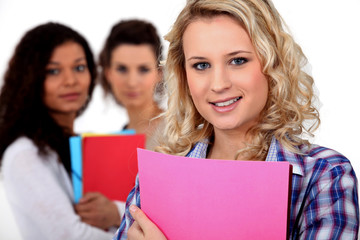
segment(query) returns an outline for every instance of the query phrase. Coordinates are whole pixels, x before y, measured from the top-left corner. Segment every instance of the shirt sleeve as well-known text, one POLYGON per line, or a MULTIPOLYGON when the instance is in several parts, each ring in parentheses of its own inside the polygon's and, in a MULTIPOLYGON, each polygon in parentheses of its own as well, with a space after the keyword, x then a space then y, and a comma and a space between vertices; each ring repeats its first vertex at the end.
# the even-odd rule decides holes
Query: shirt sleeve
POLYGON ((140 194, 139 181, 138 174, 136 178, 135 186, 131 191, 129 194, 126 202, 125 213, 120 226, 118 230, 113 238, 113 240, 126 240, 127 238, 127 233, 129 228, 130 228, 134 221, 129 211, 129 207, 132 205, 137 205, 135 206, 141 207, 140 204, 140 194))
POLYGON ((306 202, 300 223, 299 235, 300 239, 357 239, 359 226, 359 211, 357 187, 357 179, 349 161, 347 160, 338 165, 329 167, 325 160, 320 160, 316 165, 316 170, 311 177, 308 187, 306 202))
POLYGON ((12 208, 15 212, 15 216, 19 226, 20 230, 25 238, 30 239, 79 239, 89 240, 94 239, 110 239, 113 234, 87 224, 83 223, 80 218, 75 212, 69 194, 64 186, 63 177, 68 177, 62 165, 58 163, 56 159, 46 159, 38 154, 37 149, 27 149, 19 152, 6 159, 3 168, 5 190, 12 208))

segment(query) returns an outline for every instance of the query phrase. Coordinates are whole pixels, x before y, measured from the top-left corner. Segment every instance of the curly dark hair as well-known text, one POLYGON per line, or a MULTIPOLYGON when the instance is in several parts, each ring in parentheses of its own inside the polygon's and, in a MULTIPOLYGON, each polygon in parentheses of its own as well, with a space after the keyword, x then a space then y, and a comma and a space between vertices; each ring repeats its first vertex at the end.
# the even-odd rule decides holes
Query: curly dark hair
POLYGON ((102 69, 100 73, 100 82, 103 88, 106 93, 111 93, 111 87, 106 78, 105 73, 105 69, 110 67, 111 55, 115 48, 122 44, 135 44, 133 45, 149 44, 151 45, 159 66, 162 56, 162 45, 156 29, 153 24, 142 20, 134 19, 129 20, 124 20, 119 22, 113 26, 111 30, 109 35, 106 40, 103 48, 99 56, 99 64, 102 69))
POLYGON ((81 45, 85 53, 87 63, 91 78, 89 90, 89 97, 84 107, 79 111, 78 116, 85 109, 91 97, 97 75, 96 67, 93 54, 86 39, 77 32, 68 27, 58 23, 49 22, 38 26, 28 31, 22 38, 16 47, 4 76, 4 84, 0 93, 0 162, 6 148, 15 140, 21 136, 25 136, 32 140, 39 150, 39 154, 47 155, 50 149, 57 153, 66 170, 70 173, 70 158, 68 138, 71 134, 71 130, 57 124, 54 119, 50 116, 49 112, 43 101, 44 95, 44 83, 46 76, 46 67, 50 59, 55 48, 63 43, 71 41, 81 45))

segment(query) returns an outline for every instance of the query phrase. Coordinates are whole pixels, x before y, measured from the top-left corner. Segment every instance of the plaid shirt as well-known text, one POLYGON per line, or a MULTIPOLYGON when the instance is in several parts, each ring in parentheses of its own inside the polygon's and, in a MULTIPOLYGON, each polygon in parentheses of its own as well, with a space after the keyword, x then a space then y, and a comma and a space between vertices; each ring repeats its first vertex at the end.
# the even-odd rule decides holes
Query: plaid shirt
MULTIPOLYGON (((304 145, 299 147, 301 155, 293 153, 287 150, 274 138, 269 149, 266 161, 288 161, 293 167, 291 200, 290 219, 290 239, 357 239, 359 227, 359 210, 357 188, 357 179, 350 163, 344 156, 333 150, 315 145, 311 145, 310 148, 304 145)), ((129 210, 129 206, 134 204, 140 207, 140 196, 139 181, 137 177, 135 187, 130 193, 127 200, 125 215, 119 228, 113 240, 123 239, 127 239, 127 232, 133 221, 129 210)), ((186 156, 196 158, 206 158, 208 144, 205 142, 198 142, 186 156)))

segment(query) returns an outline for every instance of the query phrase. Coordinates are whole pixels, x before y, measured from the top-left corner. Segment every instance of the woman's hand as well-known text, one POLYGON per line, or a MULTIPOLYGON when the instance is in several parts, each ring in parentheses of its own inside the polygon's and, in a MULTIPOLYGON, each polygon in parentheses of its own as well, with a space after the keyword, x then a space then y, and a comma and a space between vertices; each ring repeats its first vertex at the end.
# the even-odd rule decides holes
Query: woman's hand
POLYGON ((129 229, 128 232, 128 240, 166 240, 166 238, 156 225, 148 219, 148 218, 143 211, 136 206, 135 205, 131 205, 129 209, 131 214, 135 221, 129 229))
POLYGON ((94 192, 89 192, 84 195, 79 201, 79 203, 75 205, 75 210, 80 217, 81 217, 81 221, 91 225, 105 230, 113 226, 120 226, 120 216, 116 204, 111 201, 100 193, 94 192))

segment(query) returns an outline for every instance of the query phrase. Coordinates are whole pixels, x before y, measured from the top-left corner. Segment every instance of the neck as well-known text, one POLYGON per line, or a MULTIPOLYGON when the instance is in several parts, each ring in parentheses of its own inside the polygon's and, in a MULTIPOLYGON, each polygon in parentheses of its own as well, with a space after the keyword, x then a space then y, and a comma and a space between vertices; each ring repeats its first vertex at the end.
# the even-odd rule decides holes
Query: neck
MULTIPOLYGON (((219 131, 215 130, 214 133, 215 137, 214 138, 214 142, 210 150, 208 158, 215 159, 223 159, 234 160, 235 158, 236 153, 240 150, 245 147, 246 142, 248 142, 249 138, 245 136, 245 134, 223 131, 219 131)), ((241 159, 241 155, 240 157, 237 159, 241 159)))
POLYGON ((76 117, 76 113, 72 114, 53 113, 51 113, 51 114, 52 118, 55 120, 57 124, 68 129, 73 136, 74 134, 74 129, 73 131, 74 122, 76 117))

